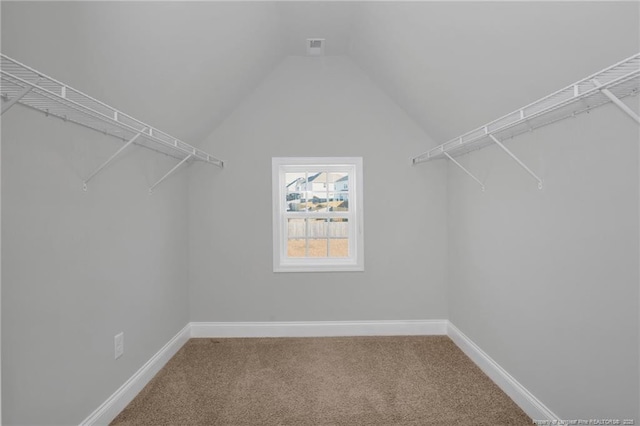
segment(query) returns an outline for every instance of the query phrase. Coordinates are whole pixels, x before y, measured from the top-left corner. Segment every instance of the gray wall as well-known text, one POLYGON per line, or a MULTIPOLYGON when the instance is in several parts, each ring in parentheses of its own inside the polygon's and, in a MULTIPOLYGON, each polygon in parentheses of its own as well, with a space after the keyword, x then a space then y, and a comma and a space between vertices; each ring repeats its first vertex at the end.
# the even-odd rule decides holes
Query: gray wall
MULTIPOLYGON (((450 320, 555 413, 564 419, 589 418, 638 418, 638 255, 638 125, 611 104, 590 112, 509 140, 506 145, 544 179, 544 190, 538 190, 536 182, 502 151, 493 146, 460 158, 461 163, 477 174, 486 185, 486 192, 453 165, 449 165, 449 290, 450 320)), ((628 101, 638 111, 638 101, 636 96, 628 101)))
POLYGON ((288 57, 265 81, 201 146, 228 161, 223 171, 195 167, 190 175, 190 304, 192 321, 366 320, 447 318, 445 281, 446 259, 446 177, 443 163, 426 168, 409 166, 411 157, 433 142, 345 56, 319 58, 288 57), (365 271, 346 273, 273 273, 272 251, 271 158, 275 156, 362 156, 364 164, 364 207, 365 271))
POLYGON ((82 191, 82 180, 122 145, 118 140, 41 114, 16 105, 2 117, 2 388, 4 424, 78 424, 126 381, 188 322, 187 269, 187 197, 185 172, 168 179, 150 196, 147 188, 178 161, 135 146, 90 182, 88 192, 82 191), (125 332, 125 354, 114 361, 114 334, 125 332))
MULTIPOLYGON (((116 140, 15 107, 2 117, 2 231, 2 391, 4 424, 77 424, 100 405, 188 322, 188 247, 186 170, 180 170, 149 196, 146 189, 177 162, 158 154, 134 148, 92 181, 88 193, 83 193, 80 182, 122 144, 116 140), (125 334, 125 355, 114 361, 113 336, 122 330, 125 334)), ((2 52, 190 143, 209 133, 283 56, 275 4, 182 2, 2 2, 2 52)))

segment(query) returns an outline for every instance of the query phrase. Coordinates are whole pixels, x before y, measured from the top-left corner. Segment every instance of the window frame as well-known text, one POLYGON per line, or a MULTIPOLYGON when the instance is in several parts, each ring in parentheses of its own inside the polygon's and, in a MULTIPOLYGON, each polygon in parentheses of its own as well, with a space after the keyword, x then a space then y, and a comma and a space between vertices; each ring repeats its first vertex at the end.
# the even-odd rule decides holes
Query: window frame
POLYGON ((322 272, 345 271, 364 271, 363 203, 363 164, 362 157, 272 157, 273 250, 273 272, 322 272), (312 172, 347 172, 349 176, 348 195, 349 207, 347 212, 287 212, 286 173, 312 172), (288 218, 303 218, 324 217, 328 219, 340 217, 347 218, 349 225, 348 241, 349 251, 349 257, 305 257, 295 258, 287 256, 288 228, 288 218))

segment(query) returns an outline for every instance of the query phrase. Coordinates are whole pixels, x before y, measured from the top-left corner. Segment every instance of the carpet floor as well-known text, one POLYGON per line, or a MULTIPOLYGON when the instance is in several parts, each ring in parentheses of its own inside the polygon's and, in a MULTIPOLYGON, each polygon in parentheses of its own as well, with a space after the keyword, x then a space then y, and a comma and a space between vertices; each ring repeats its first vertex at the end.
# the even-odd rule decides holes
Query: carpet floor
POLYGON ((504 393, 446 336, 396 336, 388 337, 190 339, 127 407, 113 420, 112 425, 223 425, 228 426, 285 425, 305 426, 310 425, 413 425, 418 426, 475 425, 531 425, 531 419, 504 393))

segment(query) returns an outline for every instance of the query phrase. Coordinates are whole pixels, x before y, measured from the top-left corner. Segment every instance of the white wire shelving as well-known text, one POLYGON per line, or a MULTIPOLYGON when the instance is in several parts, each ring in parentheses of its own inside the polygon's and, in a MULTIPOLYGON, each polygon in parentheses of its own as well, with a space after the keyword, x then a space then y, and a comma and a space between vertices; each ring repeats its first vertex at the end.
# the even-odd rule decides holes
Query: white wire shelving
POLYGON ((640 53, 630 57, 519 109, 442 144, 413 158, 413 165, 432 160, 445 158, 450 160, 484 188, 483 183, 457 161, 456 157, 495 143, 510 156, 538 181, 538 187, 542 189, 542 180, 510 151, 504 145, 502 141, 564 119, 569 118, 611 102, 612 102, 640 125, 640 117, 620 100, 628 96, 637 95, 640 90, 640 53))
POLYGON ((126 143, 114 154, 83 181, 83 188, 87 190, 87 184, 113 160, 132 143, 164 154, 180 160, 178 164, 153 185, 149 188, 150 192, 183 164, 195 161, 200 161, 222 167, 223 161, 97 100, 3 54, 0 54, 0 71, 1 77, 0 94, 2 101, 2 115, 17 103, 41 112, 48 116, 55 117, 120 139, 126 143))

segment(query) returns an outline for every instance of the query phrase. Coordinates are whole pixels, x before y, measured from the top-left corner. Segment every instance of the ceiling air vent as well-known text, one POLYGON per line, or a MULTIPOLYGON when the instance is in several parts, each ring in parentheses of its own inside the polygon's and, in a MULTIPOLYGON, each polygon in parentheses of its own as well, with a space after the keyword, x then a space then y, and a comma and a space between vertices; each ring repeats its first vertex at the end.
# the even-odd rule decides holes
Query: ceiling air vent
POLYGON ((320 56, 324 55, 325 39, 307 39, 307 54, 310 56, 320 56))

